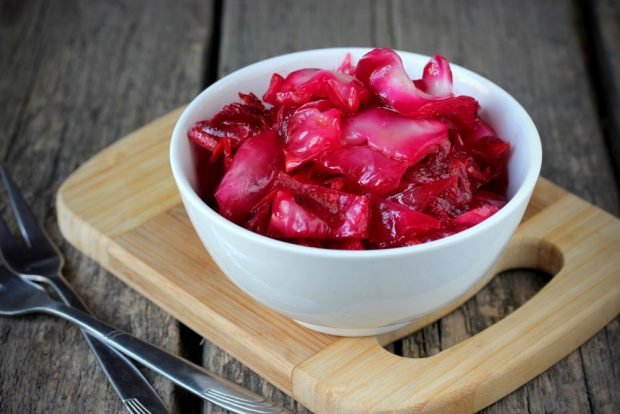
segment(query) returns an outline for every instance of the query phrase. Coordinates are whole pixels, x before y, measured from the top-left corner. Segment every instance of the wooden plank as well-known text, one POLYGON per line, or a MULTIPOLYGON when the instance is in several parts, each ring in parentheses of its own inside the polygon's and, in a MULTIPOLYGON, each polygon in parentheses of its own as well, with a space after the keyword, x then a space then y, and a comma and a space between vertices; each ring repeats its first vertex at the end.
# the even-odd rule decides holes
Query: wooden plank
MULTIPOLYGON (((593 54, 591 64, 596 70, 592 73, 594 86, 598 86, 600 113, 603 117, 602 124, 607 136, 607 142, 612 162, 615 166, 616 180, 620 178, 620 3, 612 0, 596 0, 582 3, 586 10, 586 35, 589 41, 588 51, 593 54)), ((601 390, 596 399, 591 400, 593 412, 620 412, 620 343, 620 319, 614 322, 606 328, 606 337, 599 337, 587 344, 588 349, 581 353, 585 368, 585 377, 590 390, 601 390), (604 372, 611 372, 613 375, 605 375, 604 372)))
POLYGON ((372 30, 376 17, 375 12, 383 13, 383 8, 370 0, 356 1, 349 0, 334 2, 305 0, 301 1, 289 0, 283 1, 269 0, 258 3, 251 0, 232 0, 224 2, 222 21, 222 31, 218 74, 221 77, 236 69, 269 57, 301 50, 341 46, 366 46, 374 42, 372 30))
MULTIPOLYGON (((611 212, 618 213, 618 194, 593 105, 593 98, 579 46, 578 29, 574 24, 576 11, 569 1, 539 2, 441 2, 326 2, 297 1, 285 3, 264 1, 259 4, 238 0, 225 2, 224 6, 219 73, 223 75, 242 66, 273 55, 304 49, 349 45, 388 46, 427 54, 442 53, 454 61, 480 73, 506 88, 529 110, 541 133, 544 149, 543 175, 611 212)), ((617 319, 583 347, 527 385, 486 410, 490 412, 504 412, 509 409, 527 412, 538 412, 546 409, 596 411, 620 384, 619 368, 612 364, 620 336, 617 319), (588 379, 589 366, 595 367, 588 379)), ((543 282, 540 277, 521 272, 506 274, 464 307, 396 347, 406 355, 416 356, 420 347, 427 347, 426 351, 437 351, 470 336, 504 316, 537 291, 543 282)), ((220 360, 217 348, 206 346, 205 361, 220 360)), ((230 362, 229 373, 245 378, 241 364, 230 362)), ((252 383, 261 384, 261 380, 249 374, 252 383)))
POLYGON ((617 176, 620 175, 620 3, 613 0, 595 0, 582 3, 584 8, 587 44, 592 71, 593 83, 597 87, 603 127, 607 133, 607 139, 617 176))
MULTIPOLYGON (((561 270, 543 291, 511 315, 492 327, 434 356, 424 359, 409 359, 396 357, 381 349, 376 339, 341 339, 295 369, 294 394, 319 412, 408 412, 423 413, 468 412, 480 409, 547 368, 552 357, 555 362, 583 342, 617 315, 620 310, 620 275, 612 263, 620 264, 616 251, 620 246, 620 221, 572 195, 567 195, 549 208, 521 224, 506 253, 497 268, 516 263, 528 266, 545 266, 557 259, 555 271, 561 270), (614 306, 611 310, 601 302, 605 297, 614 306), (602 243, 592 251, 586 247, 589 243, 602 243), (599 265, 587 269, 587 263, 599 265), (530 249, 540 250, 533 256, 530 249)), ((566 407, 570 413, 574 407, 566 407)))
MULTIPOLYGON (((201 87, 204 49, 210 35, 211 9, 210 2, 187 0, 170 7, 166 1, 75 2, 2 2, 0 8, 0 104, 3 109, 0 115, 0 155, 55 241, 60 244, 67 261, 65 274, 97 316, 173 352, 179 352, 179 330, 175 320, 62 241, 55 222, 54 197, 58 185, 82 162, 123 135, 152 119, 188 101, 201 87)), ((16 319, 0 318, 0 413, 97 412, 124 412, 119 400, 106 380, 78 330, 51 318, 29 317, 16 319)), ((168 405, 175 404, 175 412, 183 409, 174 400, 176 394, 170 382, 146 372, 168 405)))

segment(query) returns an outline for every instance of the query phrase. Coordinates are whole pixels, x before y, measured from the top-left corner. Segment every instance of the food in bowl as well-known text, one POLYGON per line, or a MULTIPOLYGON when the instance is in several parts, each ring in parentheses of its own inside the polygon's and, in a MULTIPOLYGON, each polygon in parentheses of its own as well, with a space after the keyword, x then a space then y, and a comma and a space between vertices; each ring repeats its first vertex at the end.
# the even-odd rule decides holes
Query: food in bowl
POLYGON ((241 102, 228 104, 212 117, 196 123, 186 132, 197 153, 197 170, 203 200, 227 219, 261 235, 306 246, 347 250, 364 250, 411 246, 442 238, 470 228, 496 213, 506 203, 507 169, 510 147, 479 114, 479 105, 474 97, 454 94, 450 63, 438 54, 425 65, 420 80, 410 80, 399 54, 389 49, 375 49, 362 56, 354 67, 349 54, 336 70, 300 68, 284 77, 275 72, 262 101, 251 93, 239 93, 241 102))
MULTIPOLYGON (((211 85, 190 102, 175 124, 170 146, 170 165, 181 199, 195 231, 211 258, 230 280, 251 298, 273 310, 317 331, 346 336, 375 335, 398 329, 433 312, 467 299, 501 255, 523 216, 539 175, 542 159, 540 138, 533 121, 524 108, 507 92, 486 78, 457 65, 452 65, 454 94, 474 96, 481 106, 479 114, 510 146, 506 204, 494 214, 476 225, 453 235, 413 246, 357 251, 307 247, 260 235, 227 219, 200 197, 205 194, 213 194, 218 183, 209 182, 201 167, 202 157, 210 157, 210 151, 201 151, 195 158, 194 147, 186 132, 202 120, 214 117, 222 108, 223 103, 238 100, 238 90, 261 94, 268 89, 273 73, 287 75, 301 68, 333 69, 339 66, 347 53, 351 53, 353 63, 372 50, 365 48, 332 48, 305 51, 274 57, 237 70, 211 85)), ((408 74, 421 73, 431 57, 403 51, 398 51, 408 74)), ((199 277, 218 283, 222 282, 205 261, 205 273, 199 277)), ((205 260, 197 250, 192 251, 193 260, 205 260)))

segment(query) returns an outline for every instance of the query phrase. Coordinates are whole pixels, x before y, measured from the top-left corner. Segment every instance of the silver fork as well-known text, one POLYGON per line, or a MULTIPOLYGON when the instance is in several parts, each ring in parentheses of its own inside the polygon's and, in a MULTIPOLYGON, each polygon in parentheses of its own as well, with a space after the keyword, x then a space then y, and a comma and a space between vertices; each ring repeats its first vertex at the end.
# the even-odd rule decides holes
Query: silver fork
MULTIPOLYGON (((26 246, 18 242, 0 217, 0 253, 6 260, 7 270, 0 262, 0 315, 14 315, 36 312, 50 313, 66 318, 70 317, 58 313, 58 306, 76 318, 74 311, 96 325, 92 326, 81 325, 88 322, 72 320, 93 336, 86 335, 89 342, 116 360, 109 371, 104 367, 105 374, 111 374, 126 391, 122 395, 119 387, 115 386, 129 412, 142 414, 168 412, 159 410, 148 394, 140 393, 140 389, 152 391, 163 410, 167 410, 140 372, 122 355, 108 345, 120 350, 130 357, 162 374, 174 382, 205 399, 236 413, 284 413, 288 411, 243 388, 182 359, 102 323, 84 313, 85 308, 60 273, 63 263, 63 258, 38 223, 29 207, 8 174, 0 163, 0 176, 7 190, 8 197, 26 246), (54 289, 69 307, 51 299, 43 289, 32 281, 46 283, 54 289), (132 374, 136 372, 139 376, 138 381, 143 381, 149 389, 135 385, 132 374), (126 363, 130 371, 118 366, 118 361, 126 363), (95 326, 104 329, 99 331, 93 330, 95 326)), ((99 353, 98 360, 103 363, 99 353)))
MULTIPOLYGON (((62 275, 63 257, 41 227, 22 195, 2 165, 0 165, 0 176, 6 190, 10 205, 17 222, 24 243, 20 243, 8 229, 6 224, 0 216, 0 255, 9 269, 25 278, 46 284, 54 290, 66 304, 83 311, 90 313, 62 275)), ((125 356, 89 335, 84 334, 86 339, 110 382, 120 397, 127 411, 133 414, 163 414, 170 413, 150 384, 131 362, 125 356)))
POLYGON ((52 299, 42 287, 15 274, 3 266, 0 266, 0 315, 13 316, 35 313, 44 313, 57 316, 74 323, 90 334, 140 363, 154 370, 182 387, 208 401, 238 414, 250 414, 289 413, 286 409, 282 408, 260 396, 208 371, 201 367, 189 362, 104 323, 81 311, 52 299))

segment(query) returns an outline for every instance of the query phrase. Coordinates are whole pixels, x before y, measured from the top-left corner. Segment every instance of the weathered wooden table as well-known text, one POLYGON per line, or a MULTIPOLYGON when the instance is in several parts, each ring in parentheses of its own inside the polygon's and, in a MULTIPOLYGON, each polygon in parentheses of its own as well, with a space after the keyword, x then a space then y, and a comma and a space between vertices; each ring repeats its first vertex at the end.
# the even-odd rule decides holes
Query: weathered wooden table
MULTIPOLYGON (((206 343, 168 315, 63 242, 55 222, 54 195, 60 183, 84 161, 131 130, 183 104, 216 79, 253 61, 291 51, 332 46, 385 46, 427 54, 440 53, 506 87, 525 107, 537 123, 544 145, 543 175, 608 211, 619 214, 620 120, 620 3, 614 0, 552 1, 252 1, 83 1, 3 0, 0 9, 0 156, 67 257, 66 275, 98 316, 166 349, 195 360, 233 380, 301 412, 306 410, 211 344, 206 343)), ((123 408, 76 328, 48 317, 34 316, 15 319, 0 318, 0 413, 121 413, 123 408)), ((615 320, 558 364, 486 410, 495 413, 620 413, 620 319, 615 320)), ((390 346, 391 351, 404 356, 428 356, 486 328, 520 306, 546 283, 546 275, 514 270, 499 276, 462 307, 436 323, 390 346)), ((168 381, 145 372, 174 412, 222 412, 174 388, 168 381)))

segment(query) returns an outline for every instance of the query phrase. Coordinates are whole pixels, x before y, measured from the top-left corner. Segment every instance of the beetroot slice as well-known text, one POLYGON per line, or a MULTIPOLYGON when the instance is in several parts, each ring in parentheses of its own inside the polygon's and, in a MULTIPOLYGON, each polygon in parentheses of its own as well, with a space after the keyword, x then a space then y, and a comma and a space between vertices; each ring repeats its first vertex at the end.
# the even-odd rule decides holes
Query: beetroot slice
POLYGON ((268 235, 268 229, 270 218, 272 204, 276 194, 277 190, 272 190, 251 209, 249 215, 250 217, 245 224, 244 227, 250 230, 263 235, 268 235))
POLYGON ((286 189, 296 196, 297 201, 307 209, 329 224, 332 238, 366 238, 368 234, 368 225, 370 213, 370 204, 367 196, 350 194, 332 189, 319 185, 301 182, 284 173, 280 173, 275 184, 278 188, 286 189))
POLYGON ((373 108, 352 117, 346 121, 343 131, 343 140, 350 143, 367 141, 370 147, 381 152, 388 157, 404 161, 409 165, 413 165, 425 157, 430 153, 438 150, 443 143, 448 141, 448 128, 444 123, 434 120, 415 120, 404 117, 395 112, 381 108, 373 108))
POLYGON ((472 198, 476 191, 492 179, 492 170, 488 168, 481 169, 472 156, 463 150, 458 150, 453 147, 447 155, 439 154, 431 156, 425 161, 408 170, 405 179, 410 182, 409 190, 416 188, 415 192, 408 194, 406 190, 396 199, 406 205, 408 201, 410 206, 419 206, 413 201, 417 195, 417 191, 424 191, 425 185, 430 184, 427 188, 429 191, 433 188, 431 183, 435 182, 440 184, 447 182, 438 180, 449 180, 449 186, 440 192, 435 201, 429 204, 425 204, 423 208, 434 216, 442 220, 449 220, 461 214, 469 209, 472 198))
POLYGON ((239 96, 243 103, 233 103, 226 106, 209 120, 198 121, 195 126, 188 131, 188 137, 196 144, 214 153, 214 159, 224 152, 230 157, 232 153, 232 148, 236 148, 246 139, 270 128, 271 124, 270 114, 259 99, 253 94, 244 94, 240 93, 239 96))
POLYGON ((196 188, 197 192, 203 201, 211 206, 215 205, 214 192, 218 185, 225 171, 225 167, 220 160, 213 162, 211 160, 211 152, 204 148, 196 144, 190 139, 190 153, 196 167, 196 188))
POLYGON ((239 96, 243 103, 249 107, 253 108, 261 112, 265 110, 265 107, 261 100, 254 94, 252 93, 244 94, 239 92, 239 96))
POLYGON ((340 145, 340 119, 341 111, 337 109, 333 109, 321 110, 316 104, 316 102, 311 102, 297 109, 291 118, 288 125, 288 140, 284 150, 285 154, 286 171, 290 171, 305 162, 316 158, 326 150, 330 148, 334 148, 340 145))
POLYGON ((390 49, 375 49, 363 56, 358 63, 356 69, 355 74, 357 78, 369 86, 372 91, 381 98, 384 103, 404 115, 413 113, 426 103, 437 98, 418 89, 405 70, 401 59, 396 52, 390 49))
POLYGON ((215 197, 221 214, 235 223, 242 221, 250 211, 270 190, 278 171, 282 169, 282 144, 280 139, 275 133, 268 131, 246 140, 239 148, 235 154, 230 166, 224 175, 215 192, 215 197))
POLYGON ((207 123, 206 121, 202 121, 198 123, 188 131, 188 137, 192 142, 201 147, 213 153, 219 142, 217 138, 205 132, 203 128, 207 123))
MULTIPOLYGON (((268 116, 268 113, 258 107, 255 102, 250 105, 238 103, 230 104, 226 106, 207 123, 203 128, 205 132, 215 137, 222 138, 226 137, 231 139, 238 144, 242 143, 246 139, 269 128, 271 123, 268 116)), ((252 99, 246 96, 244 100, 252 99)))
POLYGON ((403 175, 407 168, 407 164, 401 161, 394 160, 386 157, 380 153, 371 149, 366 146, 351 146, 349 147, 343 147, 326 154, 321 158, 320 162, 324 169, 330 172, 341 174, 358 183, 364 189, 373 193, 380 194, 386 194, 397 188, 403 175))
POLYGON ((328 224, 314 214, 298 204, 295 200, 294 195, 290 192, 283 190, 278 190, 273 201, 271 219, 269 223, 269 232, 272 236, 287 238, 325 238, 329 237, 331 232, 328 224))

